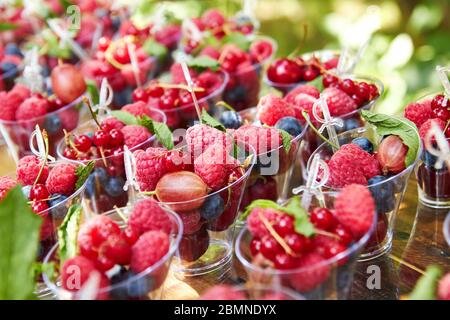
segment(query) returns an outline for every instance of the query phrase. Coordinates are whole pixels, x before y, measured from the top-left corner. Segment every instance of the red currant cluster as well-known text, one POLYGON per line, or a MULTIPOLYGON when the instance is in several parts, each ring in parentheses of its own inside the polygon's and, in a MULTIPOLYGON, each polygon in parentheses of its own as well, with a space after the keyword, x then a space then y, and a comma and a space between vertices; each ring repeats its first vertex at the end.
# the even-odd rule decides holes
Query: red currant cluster
POLYGON ((369 101, 373 100, 379 96, 379 92, 378 88, 374 83, 370 84, 366 82, 362 81, 358 81, 346 78, 347 79, 341 79, 334 75, 330 73, 324 73, 322 81, 325 88, 331 87, 339 89, 344 92, 354 100, 358 107, 365 105, 369 101))

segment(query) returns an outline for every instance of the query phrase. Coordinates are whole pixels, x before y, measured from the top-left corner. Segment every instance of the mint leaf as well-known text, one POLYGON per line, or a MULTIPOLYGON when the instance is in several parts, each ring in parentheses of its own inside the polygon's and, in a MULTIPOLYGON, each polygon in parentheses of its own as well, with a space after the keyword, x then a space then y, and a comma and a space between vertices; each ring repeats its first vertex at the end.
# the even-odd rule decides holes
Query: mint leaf
POLYGON ((5 31, 14 30, 18 28, 18 25, 16 24, 5 22, 1 22, 0 25, 0 32, 5 31))
POLYGON ((417 129, 414 123, 406 119, 402 119, 392 116, 387 116, 389 115, 375 113, 367 110, 362 110, 361 115, 367 122, 376 127, 377 134, 381 136, 388 135, 396 135, 400 137, 404 144, 409 148, 405 158, 405 166, 408 167, 415 161, 419 149, 420 141, 417 129))
POLYGON ((87 90, 91 98, 92 103, 95 105, 99 103, 99 92, 98 90, 96 81, 88 79, 86 82, 87 90))
POLYGON ((250 47, 251 43, 250 39, 246 36, 243 34, 239 32, 234 32, 226 35, 222 38, 222 42, 225 44, 233 44, 235 45, 244 51, 248 51, 250 47))
POLYGON ((323 81, 323 77, 321 76, 319 76, 313 80, 309 82, 308 81, 308 85, 311 85, 315 87, 320 91, 318 92, 322 92, 324 89, 323 81))
POLYGON ((290 151, 291 145, 292 137, 289 133, 284 130, 280 129, 277 129, 280 133, 282 137, 282 143, 284 148, 287 153, 290 151))
POLYGON ((158 122, 153 120, 144 114, 139 120, 139 124, 147 128, 150 132, 156 136, 158 140, 166 149, 170 150, 174 148, 173 137, 172 133, 168 127, 165 123, 158 122))
POLYGON ((76 168, 76 172, 75 172, 77 179, 75 187, 76 191, 77 190, 81 187, 82 187, 85 182, 94 168, 95 161, 90 161, 85 165, 80 165, 76 168))
POLYGON ((436 300, 436 292, 439 279, 442 275, 442 270, 437 266, 433 265, 427 267, 425 274, 418 280, 413 290, 408 297, 409 300, 436 300))
POLYGON ((17 186, 8 192, 6 196, 0 203, 0 233, 1 237, 0 246, 0 300, 19 300, 32 298, 35 285, 35 281, 33 271, 33 266, 36 259, 39 243, 40 226, 42 222, 42 218, 32 212, 23 194, 21 186, 17 186))
POLYGON ((67 11, 67 8, 72 5, 71 1, 67 0, 59 0, 59 2, 64 9, 64 11, 67 11))
POLYGON ((138 119, 132 114, 128 112, 120 110, 116 110, 110 112, 111 115, 121 121, 127 125, 137 125, 138 123, 138 119))
POLYGON ((281 206, 275 202, 270 200, 262 199, 257 199, 259 200, 254 200, 251 204, 246 207, 245 211, 241 214, 240 219, 240 220, 245 221, 248 216, 253 209, 258 208, 272 208, 278 210, 280 210, 281 206))
POLYGON ((226 132, 226 128, 224 127, 222 123, 221 123, 210 115, 205 109, 202 109, 202 122, 207 125, 223 132, 226 132))
POLYGON ((80 225, 81 221, 82 213, 81 207, 78 203, 70 207, 62 223, 58 228, 57 233, 58 235, 59 253, 61 264, 68 259, 69 259, 77 255, 77 238, 80 225))
POLYGON ((200 56, 193 59, 187 63, 189 67, 193 68, 200 72, 206 69, 211 69, 212 71, 216 71, 219 69, 220 65, 218 61, 208 56, 200 56))
POLYGON ((150 56, 155 57, 159 60, 163 60, 167 55, 168 53, 168 49, 163 45, 152 38, 149 38, 144 42, 143 47, 144 51, 150 56))

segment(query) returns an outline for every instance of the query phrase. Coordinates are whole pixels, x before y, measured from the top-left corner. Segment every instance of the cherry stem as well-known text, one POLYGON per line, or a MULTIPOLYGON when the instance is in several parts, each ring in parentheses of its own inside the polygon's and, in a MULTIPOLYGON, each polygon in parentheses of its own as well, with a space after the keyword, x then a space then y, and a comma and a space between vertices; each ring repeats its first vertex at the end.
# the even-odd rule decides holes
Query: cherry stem
POLYGON ((303 23, 303 36, 301 40, 299 45, 289 54, 287 58, 291 59, 298 55, 298 54, 300 50, 304 45, 305 44, 308 32, 308 25, 305 23, 303 23))
POLYGON ((311 128, 317 135, 331 146, 331 147, 336 149, 337 150, 340 148, 334 144, 321 134, 317 129, 312 123, 309 116, 306 111, 302 111, 302 114, 305 120, 311 128))
POLYGON ((115 205, 114 204, 114 208, 116 212, 119 216, 125 223, 128 222, 128 219, 120 208, 115 205))
POLYGON ((35 186, 39 180, 42 174, 44 168, 47 163, 47 159, 49 152, 49 148, 48 137, 47 133, 45 129, 42 130, 42 135, 44 139, 45 151, 45 155, 43 160, 42 158, 42 163, 38 174, 33 184, 33 186, 35 186))
POLYGON ((87 105, 93 119, 97 125, 100 130, 101 128, 101 126, 97 118, 97 116, 94 111, 93 112, 92 106, 88 98, 84 96, 82 98, 84 103, 87 105))
POLYGON ((236 110, 230 105, 224 101, 220 101, 216 103, 216 106, 222 106, 231 111, 236 112, 236 110))
POLYGON ((296 256, 295 254, 287 244, 284 240, 275 230, 270 223, 264 216, 262 213, 259 213, 259 216, 264 225, 277 242, 282 246, 286 253, 292 256, 296 256))

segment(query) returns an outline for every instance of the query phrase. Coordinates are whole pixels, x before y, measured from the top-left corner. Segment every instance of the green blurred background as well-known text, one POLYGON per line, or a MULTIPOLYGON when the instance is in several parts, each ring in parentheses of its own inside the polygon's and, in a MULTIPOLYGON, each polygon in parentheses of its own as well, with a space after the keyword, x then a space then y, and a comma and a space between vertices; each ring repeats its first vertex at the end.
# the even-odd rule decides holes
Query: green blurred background
MULTIPOLYGON (((384 113, 393 114, 399 113, 409 102, 427 93, 442 90, 435 69, 435 65, 450 65, 450 0, 402 0, 396 1, 388 0, 376 1, 354 0, 258 0, 254 11, 261 24, 260 32, 275 38, 279 44, 278 56, 287 55, 302 43, 301 53, 324 48, 339 49, 344 44, 358 36, 358 31, 368 7, 373 6, 379 11, 380 21, 380 29, 374 33, 371 41, 361 61, 356 68, 356 73, 379 78, 385 84, 386 90, 382 99, 377 106, 377 110, 384 113), (307 27, 307 41, 302 41, 305 23, 307 27)), ((243 0, 187 0, 185 1, 149 1, 158 4, 164 2, 180 18, 197 15, 209 8, 214 7, 220 8, 228 15, 232 15, 242 8, 243 0)))

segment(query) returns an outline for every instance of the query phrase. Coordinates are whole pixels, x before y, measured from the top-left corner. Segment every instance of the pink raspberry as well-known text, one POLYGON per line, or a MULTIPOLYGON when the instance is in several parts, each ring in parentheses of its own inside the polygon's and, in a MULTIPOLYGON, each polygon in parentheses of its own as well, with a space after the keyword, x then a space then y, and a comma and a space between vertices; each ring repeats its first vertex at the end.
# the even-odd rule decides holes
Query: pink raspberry
MULTIPOLYGON (((16 172, 17 180, 24 185, 32 185, 35 181, 39 173, 40 169, 42 165, 41 161, 34 155, 29 155, 31 156, 26 156, 20 159, 17 166, 16 172)), ((47 165, 45 165, 38 182, 41 183, 45 183, 49 174, 49 169, 47 165)))
POLYGON ((426 101, 411 103, 405 108, 404 113, 404 117, 416 124, 417 128, 420 128, 422 125, 424 123, 432 117, 431 102, 431 100, 424 100, 426 101))
POLYGON ((426 138, 425 137, 429 130, 431 129, 432 123, 435 123, 440 128, 443 130, 445 129, 446 123, 442 120, 438 118, 432 118, 434 119, 430 119, 424 122, 419 129, 419 134, 422 140, 426 138))
POLYGON ((158 230, 163 231, 169 234, 173 228, 172 222, 166 212, 158 205, 157 201, 153 199, 148 198, 140 201, 136 204, 130 216, 129 221, 129 225, 136 230, 141 234, 153 230, 158 230))
POLYGON ((247 226, 251 234, 255 237, 261 238, 266 235, 269 235, 269 232, 266 227, 263 223, 261 219, 261 214, 269 223, 274 224, 284 213, 271 208, 254 208, 251 212, 247 218, 247 226))
MULTIPOLYGON (((180 84, 185 84, 186 82, 182 69, 181 64, 179 63, 173 63, 170 69, 171 79, 172 77, 172 82, 177 84, 182 83, 180 84)), ((196 72, 191 68, 189 70, 191 77, 195 77, 196 76, 196 72)))
POLYGON ((295 88, 287 94, 284 98, 289 103, 293 104, 296 98, 299 94, 305 94, 317 99, 318 97, 319 99, 320 94, 319 90, 314 86, 310 85, 300 85, 295 88))
POLYGON ((330 269, 328 265, 324 263, 326 259, 317 253, 313 252, 305 255, 299 258, 299 261, 297 266, 298 272, 294 272, 290 275, 289 280, 292 287, 301 292, 308 292, 314 289, 321 284, 326 281, 330 273, 330 269))
POLYGON ((50 172, 46 182, 46 186, 50 194, 54 194, 57 193, 65 195, 71 195, 75 190, 75 185, 77 181, 76 170, 77 166, 73 164, 62 163, 56 165, 50 172))
POLYGON ((212 92, 222 85, 223 81, 222 76, 218 73, 207 70, 198 75, 198 81, 204 85, 208 93, 212 92))
POLYGON ((360 238, 369 231, 372 225, 375 212, 375 202, 368 188, 364 186, 356 184, 352 184, 343 188, 337 197, 334 205, 335 211, 335 216, 339 222, 351 232, 356 239, 360 238))
POLYGON ((230 136, 221 131, 206 125, 197 124, 187 129, 186 134, 186 141, 190 154, 195 158, 204 152, 210 145, 215 144, 222 144, 227 150, 231 150, 232 146, 232 140, 230 136))
POLYGON ((353 111, 357 109, 357 105, 353 99, 340 89, 329 87, 324 90, 322 94, 325 95, 328 106, 331 116, 339 116, 344 115, 353 111))
POLYGON ((125 127, 125 123, 124 123, 116 118, 114 117, 108 117, 102 121, 101 125, 106 127, 107 129, 107 131, 109 131, 113 129, 120 130, 124 127, 125 127))
POLYGON ((31 96, 31 92, 29 88, 23 84, 17 83, 12 89, 9 93, 10 95, 14 95, 20 98, 21 101, 23 101, 30 97, 31 96))
POLYGON ((79 111, 74 108, 70 108, 63 111, 58 111, 58 115, 61 121, 62 128, 66 130, 67 131, 71 131, 75 129, 77 127, 79 119, 79 111))
POLYGON ((18 106, 9 99, 8 100, 8 96, 7 92, 3 91, 1 92, 0 93, 0 101, 2 101, 2 105, 0 108, 0 119, 2 120, 11 121, 15 120, 15 114, 18 106))
POLYGON ((235 289, 232 286, 228 285, 223 284, 219 285, 216 285, 204 292, 200 298, 202 300, 246 300, 246 299, 245 295, 241 292, 235 289))
POLYGON ((130 267, 134 272, 142 272, 156 263, 162 259, 168 252, 170 247, 170 243, 169 236, 165 232, 159 231, 149 231, 144 233, 132 247, 132 254, 131 258, 130 267))
POLYGON ((122 111, 125 111, 137 117, 145 115, 151 117, 151 111, 147 104, 141 101, 139 101, 134 103, 126 105, 121 108, 122 111))
POLYGON ((270 126, 274 126, 280 118, 289 117, 294 117, 295 113, 294 108, 283 99, 274 95, 266 95, 260 99, 257 108, 257 117, 261 122, 270 126))
POLYGON ((151 133, 148 130, 148 129, 142 126, 138 125, 127 125, 121 129, 122 134, 123 132, 125 146, 126 145, 128 148, 132 148, 137 146, 143 143, 152 137, 151 133))
POLYGON ((450 300, 450 273, 447 273, 439 282, 438 287, 438 292, 437 292, 439 300, 450 300))
POLYGON ((11 189, 15 187, 17 184, 17 182, 11 178, 6 176, 2 176, 1 178, 0 176, 0 200, 1 200, 5 197, 7 192, 11 189))
POLYGON ((45 116, 46 112, 47 112, 48 104, 47 100, 36 97, 30 97, 20 104, 16 112, 16 120, 29 121, 29 120, 45 116))
POLYGON ((136 161, 136 178, 138 182, 141 191, 154 191, 156 185, 159 180, 167 171, 165 163, 165 156, 166 150, 161 148, 149 148, 145 151, 141 150, 137 150, 134 154, 136 161))
MULTIPOLYGON (((314 122, 315 118, 313 114, 313 108, 314 104, 317 99, 311 96, 306 94, 301 93, 296 96, 295 97, 293 103, 292 101, 292 106, 294 109, 295 113, 295 117, 301 121, 301 122, 305 122, 305 119, 303 115, 303 111, 306 111, 309 116, 310 120, 314 122)), ((319 113, 320 116, 321 114, 320 109, 316 109, 319 113)))
POLYGON ((252 125, 244 125, 239 128, 233 132, 234 139, 245 144, 250 144, 255 150, 258 155, 274 149, 276 149, 282 146, 282 138, 280 132, 274 128, 264 127, 252 125))

